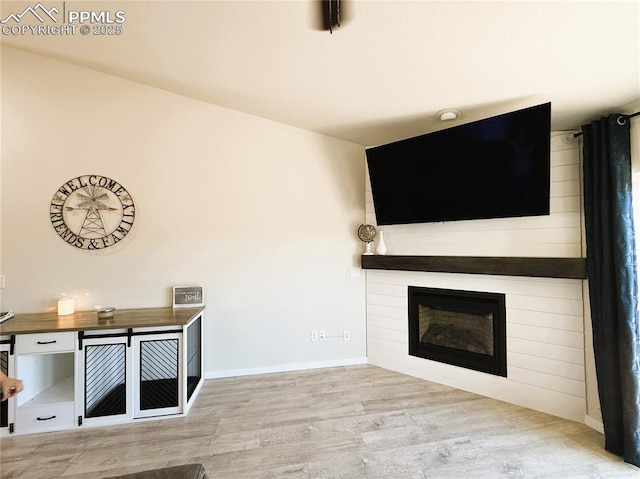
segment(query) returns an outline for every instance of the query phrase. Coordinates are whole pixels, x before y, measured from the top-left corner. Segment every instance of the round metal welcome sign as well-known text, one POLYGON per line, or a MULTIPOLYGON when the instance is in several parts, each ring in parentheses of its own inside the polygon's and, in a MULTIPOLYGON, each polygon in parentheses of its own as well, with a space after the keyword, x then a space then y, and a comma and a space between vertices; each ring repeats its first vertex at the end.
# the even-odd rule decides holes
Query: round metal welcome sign
POLYGON ((56 192, 51 202, 50 209, 50 216, 52 224, 59 236, 68 243, 79 248, 89 250, 97 250, 111 246, 121 241, 129 232, 132 228, 135 216, 135 208, 134 203, 130 195, 124 187, 116 181, 103 176, 95 175, 84 175, 70 180, 63 184, 56 192))

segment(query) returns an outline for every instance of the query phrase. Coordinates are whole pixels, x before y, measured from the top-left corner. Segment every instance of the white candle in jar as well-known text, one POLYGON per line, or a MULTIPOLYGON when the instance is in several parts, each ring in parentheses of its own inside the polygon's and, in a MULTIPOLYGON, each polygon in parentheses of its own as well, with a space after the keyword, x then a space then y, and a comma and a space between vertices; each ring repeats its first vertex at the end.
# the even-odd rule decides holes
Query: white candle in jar
POLYGON ((62 298, 58 300, 58 316, 73 314, 74 312, 74 298, 62 298))

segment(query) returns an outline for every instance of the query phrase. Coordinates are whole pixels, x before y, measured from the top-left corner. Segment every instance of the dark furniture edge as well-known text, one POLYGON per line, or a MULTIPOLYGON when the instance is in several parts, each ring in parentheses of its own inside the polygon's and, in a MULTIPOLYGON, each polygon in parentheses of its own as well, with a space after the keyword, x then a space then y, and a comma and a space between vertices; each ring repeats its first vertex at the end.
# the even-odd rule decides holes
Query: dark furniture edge
POLYGON ((361 255, 361 265, 363 269, 458 273, 516 276, 541 277, 573 279, 586 279, 586 258, 509 257, 480 257, 458 256, 410 256, 388 255, 361 255))

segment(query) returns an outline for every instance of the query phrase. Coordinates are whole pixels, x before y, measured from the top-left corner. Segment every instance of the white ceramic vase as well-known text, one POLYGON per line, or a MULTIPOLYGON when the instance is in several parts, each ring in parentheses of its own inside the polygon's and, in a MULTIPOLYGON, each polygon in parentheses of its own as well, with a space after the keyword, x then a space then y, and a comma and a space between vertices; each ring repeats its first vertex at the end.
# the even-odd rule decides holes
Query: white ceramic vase
POLYGON ((384 241, 384 233, 383 231, 379 231, 379 237, 376 249, 376 253, 379 255, 386 255, 387 251, 387 249, 386 245, 384 241))

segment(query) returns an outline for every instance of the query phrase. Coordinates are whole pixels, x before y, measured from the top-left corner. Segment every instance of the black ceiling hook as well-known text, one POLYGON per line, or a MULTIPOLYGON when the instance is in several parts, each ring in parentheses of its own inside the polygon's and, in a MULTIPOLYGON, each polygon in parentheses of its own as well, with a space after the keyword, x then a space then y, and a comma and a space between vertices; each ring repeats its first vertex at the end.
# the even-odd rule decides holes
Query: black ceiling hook
POLYGON ((324 26, 325 30, 329 30, 333 34, 333 27, 340 26, 341 18, 340 20, 341 13, 340 4, 340 0, 322 0, 323 14, 324 26))

